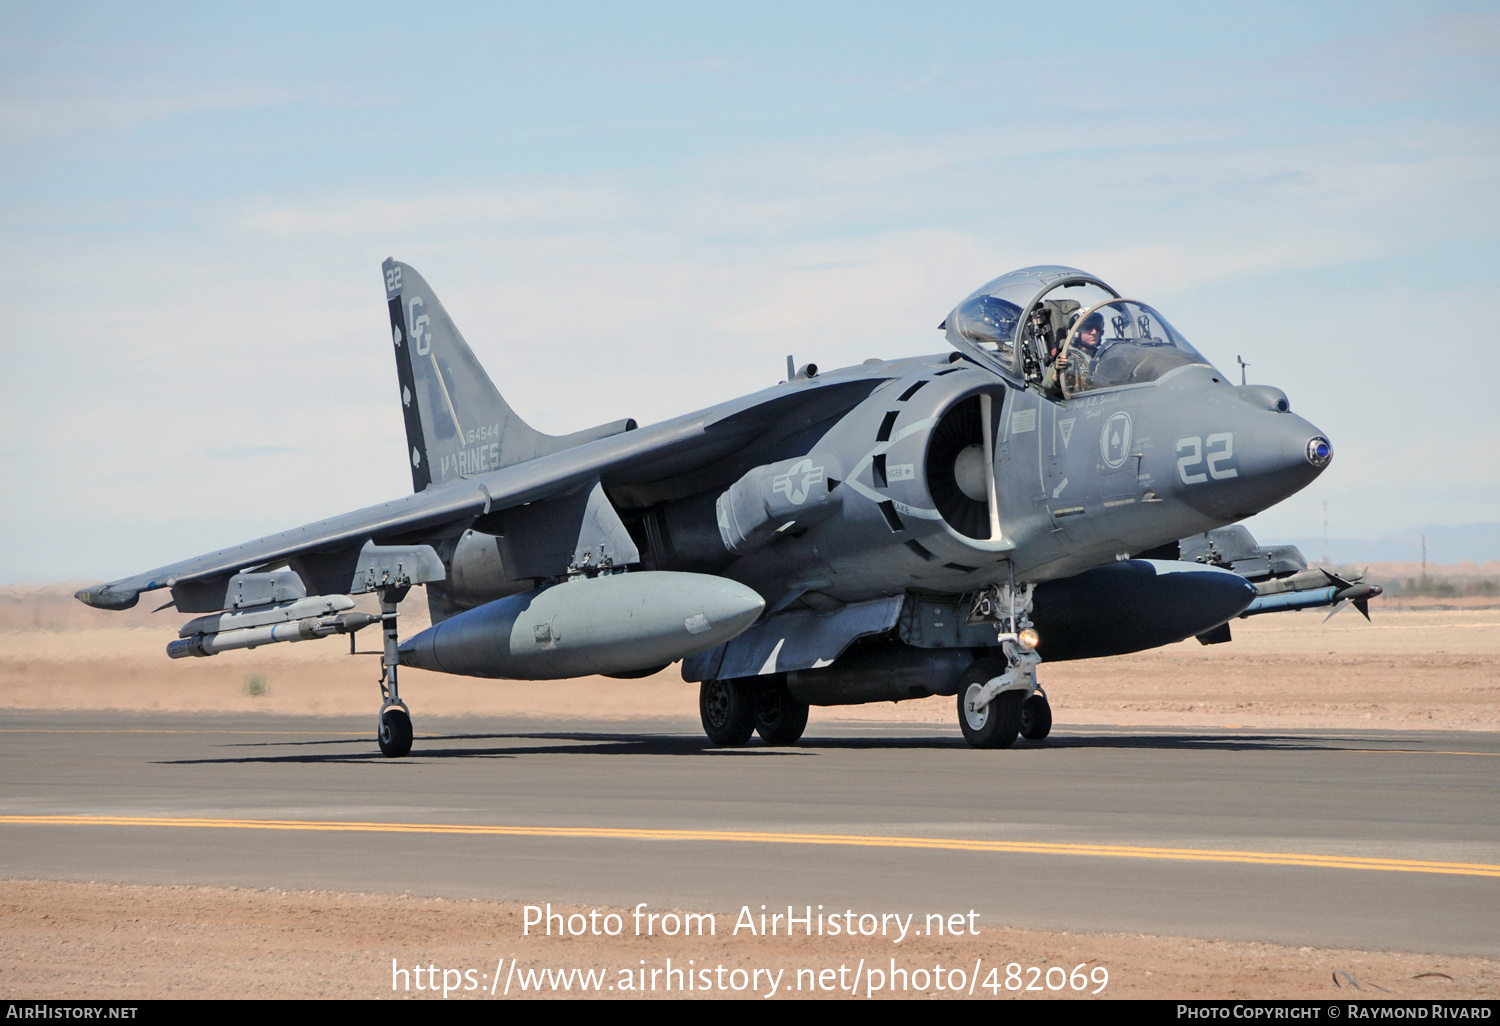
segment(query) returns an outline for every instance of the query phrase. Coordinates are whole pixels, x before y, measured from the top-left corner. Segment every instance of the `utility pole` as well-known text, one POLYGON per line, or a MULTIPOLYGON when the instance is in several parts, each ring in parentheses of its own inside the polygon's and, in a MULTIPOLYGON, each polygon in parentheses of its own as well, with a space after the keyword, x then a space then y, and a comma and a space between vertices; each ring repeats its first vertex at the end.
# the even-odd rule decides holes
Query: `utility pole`
POLYGON ((1325 499, 1322 504, 1323 508, 1323 552, 1322 561, 1325 566, 1330 565, 1329 554, 1328 508, 1328 504, 1325 499))
POLYGON ((1427 573, 1426 569, 1427 563, 1427 548, 1424 533, 1421 537, 1422 560, 1421 558, 1421 589, 1424 593, 1427 589, 1427 573))

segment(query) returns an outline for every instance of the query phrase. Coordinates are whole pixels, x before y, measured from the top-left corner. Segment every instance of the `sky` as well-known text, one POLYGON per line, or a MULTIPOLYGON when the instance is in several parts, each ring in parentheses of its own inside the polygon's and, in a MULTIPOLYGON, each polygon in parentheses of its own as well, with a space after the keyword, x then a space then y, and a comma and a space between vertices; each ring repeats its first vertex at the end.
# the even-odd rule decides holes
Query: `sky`
POLYGON ((556 434, 629 415, 649 424, 776 383, 789 353, 827 368, 948 348, 935 325, 974 287, 1014 267, 1050 262, 1082 267, 1157 308, 1219 368, 1276 386, 1334 441, 1335 461, 1311 488, 1249 522, 1263 541, 1321 535, 1325 502, 1334 536, 1374 538, 1414 526, 1500 521, 1500 285, 1500 3, 1122 4, 395 5, 361 4, 0 4, 0 252, 8 280, 0 443, 0 583, 111 579, 406 493, 410 487, 379 264, 394 255, 423 273, 509 401, 536 427, 556 434))

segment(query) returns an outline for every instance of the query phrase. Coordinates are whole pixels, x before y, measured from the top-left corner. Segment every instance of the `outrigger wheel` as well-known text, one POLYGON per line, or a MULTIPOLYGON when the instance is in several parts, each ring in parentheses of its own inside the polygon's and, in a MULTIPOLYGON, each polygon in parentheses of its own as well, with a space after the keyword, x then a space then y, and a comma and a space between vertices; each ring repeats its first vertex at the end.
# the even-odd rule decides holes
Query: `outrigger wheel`
POLYGON ((404 757, 410 753, 413 740, 413 729, 408 709, 398 694, 397 669, 399 663, 397 613, 399 603, 409 590, 409 586, 389 586, 379 589, 383 639, 380 685, 382 704, 378 717, 377 739, 380 750, 384 756, 394 758, 404 757))
POLYGON ((383 711, 380 717, 378 744, 383 755, 394 758, 406 756, 411 750, 413 738, 413 727, 409 716, 403 708, 392 706, 383 711))

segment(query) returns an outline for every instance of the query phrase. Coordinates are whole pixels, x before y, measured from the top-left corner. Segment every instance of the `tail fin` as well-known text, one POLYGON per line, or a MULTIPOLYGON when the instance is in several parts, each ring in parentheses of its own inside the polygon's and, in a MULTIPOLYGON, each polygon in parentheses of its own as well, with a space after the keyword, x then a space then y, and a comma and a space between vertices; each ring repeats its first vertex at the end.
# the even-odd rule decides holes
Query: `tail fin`
POLYGON ((566 436, 543 435, 524 422, 501 396, 426 281, 409 266, 387 258, 383 267, 414 490, 502 468, 636 427, 634 420, 623 420, 566 436))

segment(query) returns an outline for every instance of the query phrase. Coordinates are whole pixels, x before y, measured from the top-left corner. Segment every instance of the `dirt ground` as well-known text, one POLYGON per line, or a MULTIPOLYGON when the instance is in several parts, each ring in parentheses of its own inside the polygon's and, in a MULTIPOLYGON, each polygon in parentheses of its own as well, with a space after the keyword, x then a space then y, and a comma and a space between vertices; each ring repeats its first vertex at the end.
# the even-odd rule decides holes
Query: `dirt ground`
MULTIPOLYGON (((392 991, 392 968, 435 967, 437 985, 451 969, 449 1000, 579 996, 577 976, 571 992, 523 988, 527 970, 604 970, 605 987, 621 981, 621 969, 647 969, 647 993, 605 989, 613 997, 752 996, 729 988, 759 970, 781 974, 777 997, 893 997, 867 976, 857 992, 813 989, 816 980, 850 986, 859 963, 889 971, 891 959, 908 974, 893 996, 954 997, 932 985, 932 971, 942 965, 944 987, 960 983, 955 968, 963 972, 964 997, 977 960, 981 966, 972 997, 1044 998, 1101 996, 1118 998, 1495 999, 1500 996, 1500 963, 1490 959, 1287 946, 1140 935, 1084 934, 981 928, 978 936, 909 937, 900 945, 861 938, 749 938, 732 932, 738 909, 716 916, 715 934, 664 946, 661 938, 634 937, 630 910, 598 908, 621 915, 620 937, 522 937, 523 906, 511 903, 413 898, 395 895, 8 881, 0 883, 0 997, 60 996, 98 1000, 213 996, 217 998, 441 998, 409 976, 392 991), (664 972, 650 992, 650 969, 666 969, 669 956, 673 966, 712 969, 710 991, 667 992, 664 972), (1061 981, 1082 963, 1082 977, 1104 968, 1078 992, 1061 981), (510 994, 489 990, 501 959, 510 994), (717 967, 746 974, 717 988, 717 967), (1017 964, 1013 990, 1006 989, 1009 964, 1017 964)), ((552 906, 554 914, 591 913, 590 907, 552 906)), ((768 978, 759 976, 759 997, 768 997, 768 978)))
MULTIPOLYGON (((390 962, 446 968, 493 975, 498 959, 519 959, 519 969, 640 967, 641 959, 776 970, 827 969, 869 955, 868 944, 797 943, 717 936, 666 950, 635 938, 522 939, 519 905, 373 895, 0 880, 0 994, 9 997, 371 997, 388 995, 390 962)), ((1493 730, 1500 726, 1500 607, 1475 598, 1442 603, 1415 600, 1374 606, 1374 624, 1348 610, 1325 623, 1321 611, 1236 620, 1231 644, 1205 647, 1191 641, 1140 655, 1041 667, 1057 724, 1493 730)), ((376 702, 377 659, 350 655, 343 639, 277 646, 205 659, 167 660, 163 651, 182 617, 137 610, 115 615, 81 607, 64 588, 0 590, 0 708, 343 715, 369 715, 376 702)), ((1169 998, 1500 998, 1500 962, 1491 959, 1301 948, 1189 938, 994 930, 977 937, 911 940, 895 955, 904 967, 995 965, 1107 967, 1105 996, 1169 998)), ((596 678, 550 684, 479 681, 404 671, 403 695, 421 715, 644 717, 693 714, 698 686, 681 682, 674 668, 638 682, 596 678)), ((812 711, 809 730, 836 719, 956 725, 953 699, 812 711)), ((1072 990, 1012 993, 1000 996, 1081 996, 1072 990)), ((409 631, 425 619, 417 606, 403 625, 409 631)), ((483 989, 448 996, 489 996, 483 989)))

